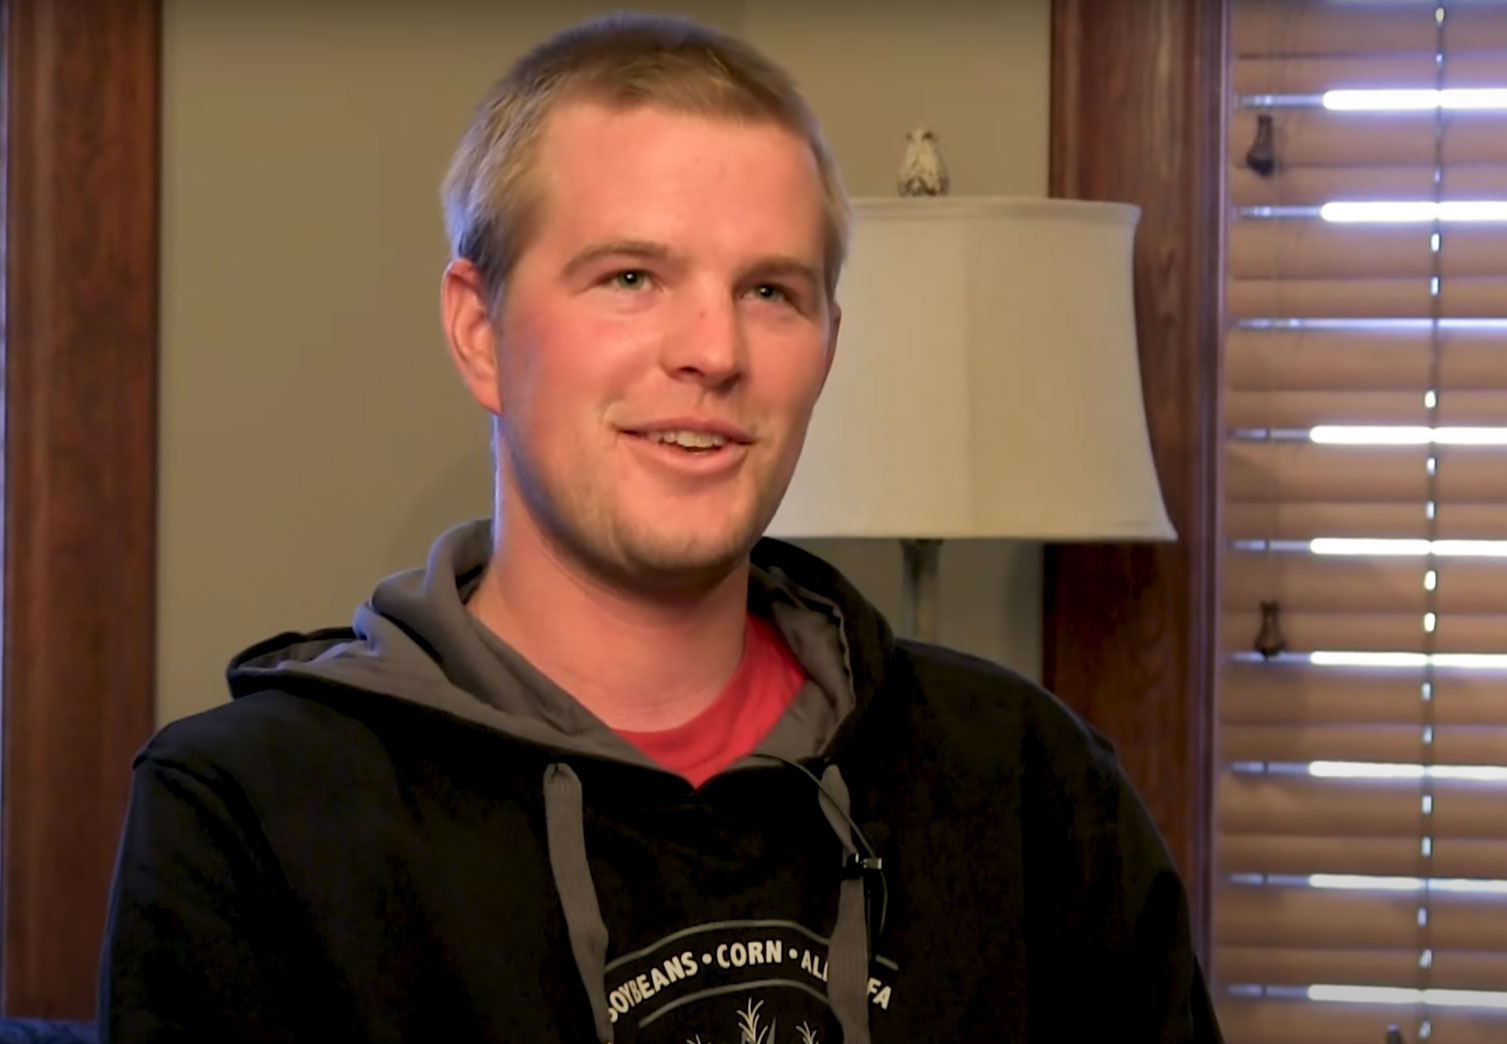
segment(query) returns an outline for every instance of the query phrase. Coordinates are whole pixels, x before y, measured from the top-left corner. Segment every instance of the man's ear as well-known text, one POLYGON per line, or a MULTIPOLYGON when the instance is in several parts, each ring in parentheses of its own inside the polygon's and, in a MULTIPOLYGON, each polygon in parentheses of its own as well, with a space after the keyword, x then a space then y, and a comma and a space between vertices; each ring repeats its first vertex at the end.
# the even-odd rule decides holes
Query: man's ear
POLYGON ((447 266, 442 277, 441 298, 441 317, 451 356, 467 388, 478 404, 495 416, 500 416, 502 409, 497 371, 498 336, 488 305, 488 295, 479 271, 471 261, 458 257, 447 266))

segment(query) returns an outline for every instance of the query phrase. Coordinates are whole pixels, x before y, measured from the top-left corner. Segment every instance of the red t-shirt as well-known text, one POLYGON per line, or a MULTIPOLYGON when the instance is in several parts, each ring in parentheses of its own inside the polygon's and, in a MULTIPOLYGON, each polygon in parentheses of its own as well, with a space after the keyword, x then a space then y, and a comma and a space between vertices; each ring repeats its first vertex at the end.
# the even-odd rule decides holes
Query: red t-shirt
POLYGON ((749 613, 742 655, 736 672, 714 702, 695 717, 679 726, 659 731, 614 730, 653 761, 684 777, 697 787, 754 749, 778 720, 806 680, 804 671, 773 624, 749 613))

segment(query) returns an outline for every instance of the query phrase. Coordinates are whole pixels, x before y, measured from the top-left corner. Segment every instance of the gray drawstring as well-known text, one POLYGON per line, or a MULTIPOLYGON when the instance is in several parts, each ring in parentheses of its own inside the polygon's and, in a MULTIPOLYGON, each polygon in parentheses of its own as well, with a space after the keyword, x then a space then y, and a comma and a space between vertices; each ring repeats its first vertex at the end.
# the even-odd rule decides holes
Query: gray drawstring
MULTIPOLYGON (((867 1002, 867 988, 869 972, 869 944, 864 881, 858 874, 845 877, 840 886, 837 919, 830 939, 828 955, 828 1000, 841 1028, 844 1044, 870 1044, 867 1002)), ((818 794, 823 811, 842 845, 845 863, 857 860, 859 855, 850 830, 850 795, 836 764, 829 764, 823 772, 818 794)))
POLYGON ((590 1002, 597 1040, 602 1044, 612 1044, 614 1035, 606 997, 605 978, 608 937, 591 876, 585 845, 582 788, 579 778, 567 764, 555 763, 545 769, 543 789, 548 849, 552 873, 562 903, 569 939, 580 977, 590 1002))

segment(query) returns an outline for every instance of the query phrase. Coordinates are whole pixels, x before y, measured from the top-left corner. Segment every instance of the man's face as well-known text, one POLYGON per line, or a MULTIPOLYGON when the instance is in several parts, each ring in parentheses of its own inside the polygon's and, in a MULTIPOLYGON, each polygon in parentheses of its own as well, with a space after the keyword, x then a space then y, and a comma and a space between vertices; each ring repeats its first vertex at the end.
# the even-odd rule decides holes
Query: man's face
POLYGON ((669 586, 714 580, 740 561, 771 519, 791 477, 835 345, 836 319, 823 285, 823 199, 815 161, 805 142, 774 124, 672 114, 649 106, 620 111, 581 101, 560 107, 546 129, 535 170, 542 199, 533 232, 511 274, 499 317, 497 369, 502 437, 500 464, 508 524, 517 524, 520 508, 556 549, 622 581, 669 586))

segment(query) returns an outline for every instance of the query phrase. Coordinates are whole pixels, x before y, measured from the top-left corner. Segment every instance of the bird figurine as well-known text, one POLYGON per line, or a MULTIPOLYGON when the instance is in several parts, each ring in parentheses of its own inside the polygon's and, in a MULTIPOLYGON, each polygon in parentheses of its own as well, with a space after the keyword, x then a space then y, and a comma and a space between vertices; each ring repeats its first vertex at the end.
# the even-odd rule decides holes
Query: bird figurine
POLYGON ((938 147, 938 136, 927 128, 917 128, 908 133, 905 153, 900 170, 898 185, 899 194, 904 197, 945 196, 949 191, 949 177, 938 147))

